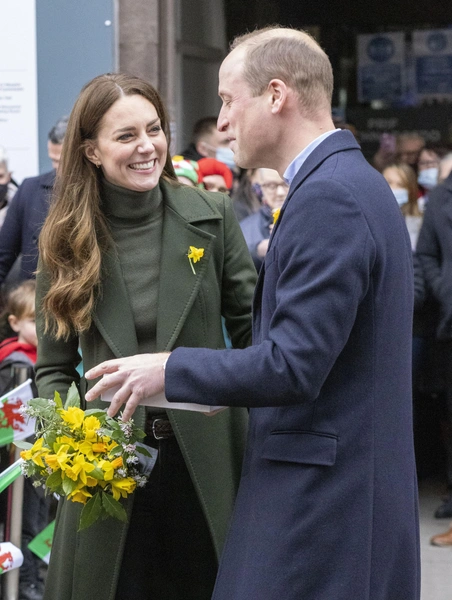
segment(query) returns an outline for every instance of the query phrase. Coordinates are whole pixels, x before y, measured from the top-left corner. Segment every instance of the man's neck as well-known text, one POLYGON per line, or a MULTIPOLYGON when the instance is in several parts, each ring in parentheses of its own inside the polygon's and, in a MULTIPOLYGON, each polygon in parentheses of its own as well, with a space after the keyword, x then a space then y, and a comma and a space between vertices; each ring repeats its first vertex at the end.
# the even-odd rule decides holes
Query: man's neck
POLYGON ((297 119, 296 122, 291 122, 285 130, 284 141, 281 145, 279 155, 277 156, 278 166, 274 167, 279 173, 282 176, 291 162, 312 142, 317 138, 325 133, 336 129, 330 116, 329 115, 317 120, 297 119))

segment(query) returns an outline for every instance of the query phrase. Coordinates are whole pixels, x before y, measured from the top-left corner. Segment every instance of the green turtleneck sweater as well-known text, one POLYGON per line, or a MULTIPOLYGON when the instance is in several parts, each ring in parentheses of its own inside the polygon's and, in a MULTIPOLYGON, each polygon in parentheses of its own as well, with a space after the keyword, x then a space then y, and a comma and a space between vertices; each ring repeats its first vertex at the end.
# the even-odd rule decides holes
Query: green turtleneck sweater
POLYGON ((117 252, 134 319, 138 343, 139 353, 156 352, 156 330, 160 260, 162 240, 163 208, 161 191, 158 186, 150 191, 138 192, 119 187, 103 179, 101 190, 102 208, 107 219, 117 252))

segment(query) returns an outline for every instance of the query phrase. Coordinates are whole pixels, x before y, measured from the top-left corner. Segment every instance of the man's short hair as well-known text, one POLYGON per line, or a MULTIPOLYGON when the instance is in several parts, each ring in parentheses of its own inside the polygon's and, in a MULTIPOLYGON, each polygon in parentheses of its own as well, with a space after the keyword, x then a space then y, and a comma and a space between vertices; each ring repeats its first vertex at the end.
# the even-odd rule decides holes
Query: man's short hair
POLYGON ((211 134, 217 127, 217 117, 212 116, 210 117, 205 117, 197 121, 194 126, 193 131, 193 142, 195 145, 200 141, 211 134))
POLYGON ((69 118, 68 116, 64 116, 59 119, 51 129, 48 135, 48 139, 51 143, 60 145, 62 144, 65 136, 68 122, 69 118))
POLYGON ((244 61, 243 74, 255 97, 263 94, 272 79, 280 79, 291 88, 297 92, 302 108, 313 115, 318 109, 330 108, 334 84, 332 68, 329 58, 312 36, 302 30, 274 27, 267 27, 235 38, 231 45, 231 51, 243 44, 246 44, 246 53, 244 61))

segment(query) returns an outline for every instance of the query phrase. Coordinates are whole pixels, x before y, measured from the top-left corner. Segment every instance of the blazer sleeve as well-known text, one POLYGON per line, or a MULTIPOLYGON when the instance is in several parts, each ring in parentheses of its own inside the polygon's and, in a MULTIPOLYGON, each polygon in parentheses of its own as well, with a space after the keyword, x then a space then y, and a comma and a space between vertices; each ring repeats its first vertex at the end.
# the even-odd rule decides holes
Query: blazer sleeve
POLYGON ((330 180, 304 184, 302 197, 294 193, 281 217, 265 260, 265 278, 257 283, 263 295, 261 310, 265 310, 266 326, 261 339, 254 339, 254 346, 240 350, 217 350, 178 348, 170 355, 165 372, 165 390, 168 401, 191 402, 216 405, 257 407, 291 405, 313 400, 317 397, 328 374, 348 340, 360 305, 368 291, 372 271, 376 258, 376 245, 356 197, 339 183, 330 180))
POLYGON ((252 300, 257 277, 257 273, 249 253, 239 224, 235 216, 230 199, 225 196, 224 213, 224 241, 224 262, 222 282, 222 302, 221 311, 225 321, 226 328, 230 336, 233 348, 244 348, 251 344, 252 330, 252 318, 251 314, 252 300))
POLYGON ((22 226, 24 219, 24 204, 27 194, 26 189, 26 185, 22 184, 16 193, 7 212, 1 231, 0 240, 0 285, 4 282, 21 251, 22 233, 22 226))
POLYGON ((80 383, 80 374, 76 371, 81 359, 78 349, 78 337, 72 336, 67 340, 56 340, 54 336, 44 330, 44 319, 42 311, 42 302, 49 288, 48 279, 40 264, 37 277, 36 308, 36 325, 38 341, 38 358, 35 366, 36 376, 36 383, 40 397, 53 399, 55 390, 59 392, 64 399, 72 382, 80 383))

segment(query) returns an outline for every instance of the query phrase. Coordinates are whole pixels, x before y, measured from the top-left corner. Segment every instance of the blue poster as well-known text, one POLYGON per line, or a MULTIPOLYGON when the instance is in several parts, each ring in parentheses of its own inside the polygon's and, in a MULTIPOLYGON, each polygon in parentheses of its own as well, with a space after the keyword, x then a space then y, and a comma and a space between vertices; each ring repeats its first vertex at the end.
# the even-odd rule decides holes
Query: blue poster
POLYGON ((358 36, 358 97, 360 102, 370 102, 378 100, 390 103, 399 101, 405 92, 405 47, 404 36, 403 32, 358 36))
POLYGON ((416 94, 422 98, 452 98, 452 30, 446 29, 442 30, 413 31, 413 51, 415 59, 415 78, 416 94))

